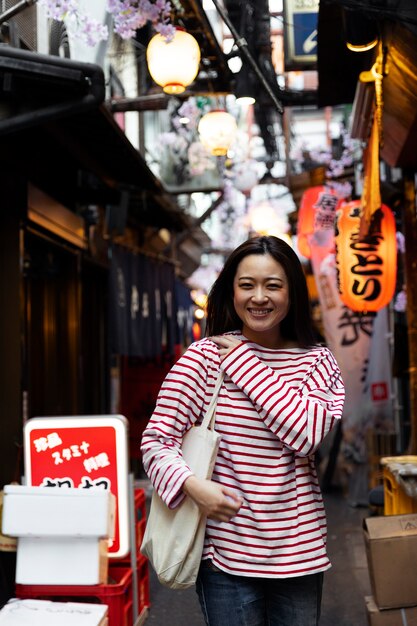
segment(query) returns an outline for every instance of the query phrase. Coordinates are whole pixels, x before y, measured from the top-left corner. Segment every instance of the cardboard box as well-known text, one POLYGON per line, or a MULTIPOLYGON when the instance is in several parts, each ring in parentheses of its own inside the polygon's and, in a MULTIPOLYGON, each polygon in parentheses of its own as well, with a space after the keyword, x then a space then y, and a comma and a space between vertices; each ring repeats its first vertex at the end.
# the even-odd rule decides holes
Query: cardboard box
POLYGON ((369 626, 417 626, 417 606, 413 607, 408 607, 396 609, 378 609, 372 596, 366 596, 365 600, 367 612, 367 617, 369 626))
POLYGON ((417 605, 417 577, 416 573, 417 555, 417 514, 410 514, 366 518, 363 523, 364 527, 364 537, 370 578, 372 593, 378 608, 399 608, 417 605))

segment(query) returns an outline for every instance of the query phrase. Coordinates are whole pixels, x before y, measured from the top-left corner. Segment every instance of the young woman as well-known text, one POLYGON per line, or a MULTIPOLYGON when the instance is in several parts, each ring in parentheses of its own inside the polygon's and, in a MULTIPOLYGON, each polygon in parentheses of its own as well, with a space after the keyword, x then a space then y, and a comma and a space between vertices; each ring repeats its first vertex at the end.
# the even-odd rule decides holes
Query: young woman
POLYGON ((186 496, 193 498, 207 518, 206 538, 196 589, 207 626, 318 626, 323 573, 330 565, 326 551, 326 524, 325 513, 314 464, 314 452, 343 413, 344 387, 337 364, 329 349, 316 345, 310 317, 307 287, 301 264, 291 247, 277 237, 257 237, 244 242, 230 255, 209 294, 207 312, 207 338, 192 344, 171 370, 162 386, 154 413, 143 435, 142 448, 144 466, 158 493, 169 507, 177 507, 186 496), (220 368, 226 375, 218 398, 215 428, 222 437, 212 481, 197 480, 182 459, 180 449, 183 434, 204 415, 220 368))

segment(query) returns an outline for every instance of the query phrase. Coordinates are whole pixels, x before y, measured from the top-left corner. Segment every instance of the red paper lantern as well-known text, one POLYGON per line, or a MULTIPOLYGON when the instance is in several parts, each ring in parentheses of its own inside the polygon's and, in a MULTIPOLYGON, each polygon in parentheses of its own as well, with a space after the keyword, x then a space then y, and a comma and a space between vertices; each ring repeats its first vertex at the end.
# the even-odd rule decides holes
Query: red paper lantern
POLYGON ((363 239, 359 239, 360 216, 362 211, 361 202, 357 200, 343 205, 337 213, 335 242, 336 248, 336 266, 338 274, 338 285, 340 297, 343 303, 353 311, 370 312, 376 312, 385 306, 392 300, 395 290, 397 261, 396 228, 394 215, 389 207, 382 204, 380 208, 373 213, 368 234, 363 239))
POLYGON ((307 258, 311 258, 311 252, 310 243, 313 236, 317 231, 332 230, 333 232, 334 226, 335 214, 339 201, 338 197, 333 189, 327 186, 318 186, 309 188, 305 191, 302 197, 298 214, 297 231, 297 243, 298 249, 301 255, 307 258))

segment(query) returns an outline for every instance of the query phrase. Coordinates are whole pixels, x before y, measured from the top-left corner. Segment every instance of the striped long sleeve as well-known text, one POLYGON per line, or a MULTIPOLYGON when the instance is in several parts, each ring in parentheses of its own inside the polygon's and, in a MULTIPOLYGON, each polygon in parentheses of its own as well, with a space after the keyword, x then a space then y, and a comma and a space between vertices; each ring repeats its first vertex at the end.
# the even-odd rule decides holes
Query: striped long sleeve
POLYGON ((182 485, 191 472, 181 456, 181 443, 184 433, 195 423, 201 420, 208 406, 219 369, 224 369, 225 377, 218 399, 215 428, 222 437, 212 479, 235 491, 244 500, 241 509, 228 523, 207 519, 203 559, 210 559, 215 566, 226 572, 243 576, 288 577, 325 571, 330 565, 326 551, 326 523, 325 512, 314 463, 314 452, 342 414, 344 389, 337 363, 329 350, 321 347, 272 350, 252 343, 236 332, 241 342, 221 363, 217 347, 208 338, 192 344, 171 370, 161 387, 155 410, 142 437, 143 466, 159 494, 170 508, 179 506, 183 498, 182 485))
POLYGON ((336 419, 341 419, 344 399, 344 389, 339 369, 333 356, 328 349, 322 348, 306 373, 298 386, 294 386, 276 371, 264 364, 246 344, 240 344, 223 362, 222 367, 232 380, 254 404, 267 427, 277 436, 284 445, 293 450, 299 455, 307 456, 313 453, 333 426, 336 419))
POLYGON ((215 347, 211 344, 211 356, 213 363, 207 362, 207 358, 196 343, 190 347, 169 372, 161 387, 154 412, 143 434, 141 449, 144 468, 163 501, 171 508, 178 506, 184 497, 181 489, 184 482, 192 473, 181 456, 181 443, 183 435, 198 421, 202 419, 209 403, 219 369, 220 361, 215 347))

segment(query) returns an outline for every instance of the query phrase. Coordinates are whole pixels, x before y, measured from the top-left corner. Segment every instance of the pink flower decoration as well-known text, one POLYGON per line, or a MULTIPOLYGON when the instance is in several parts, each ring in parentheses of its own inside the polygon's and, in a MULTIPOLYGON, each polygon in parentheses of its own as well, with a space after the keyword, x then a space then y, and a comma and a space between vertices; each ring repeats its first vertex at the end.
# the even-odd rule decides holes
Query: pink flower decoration
MULTIPOLYGON (((149 0, 108 0, 108 12, 113 16, 114 30, 121 38, 126 39, 133 37, 136 31, 144 26, 147 22, 151 22, 154 28, 158 32, 168 41, 172 40, 175 33, 175 28, 170 22, 171 3, 167 0, 157 0, 153 2, 149 0)), ((45 7, 47 16, 58 21, 62 21, 70 17, 75 19, 77 27, 71 29, 73 35, 78 37, 90 46, 94 46, 101 41, 108 38, 108 28, 80 9, 78 0, 39 0, 39 4, 45 7)))

